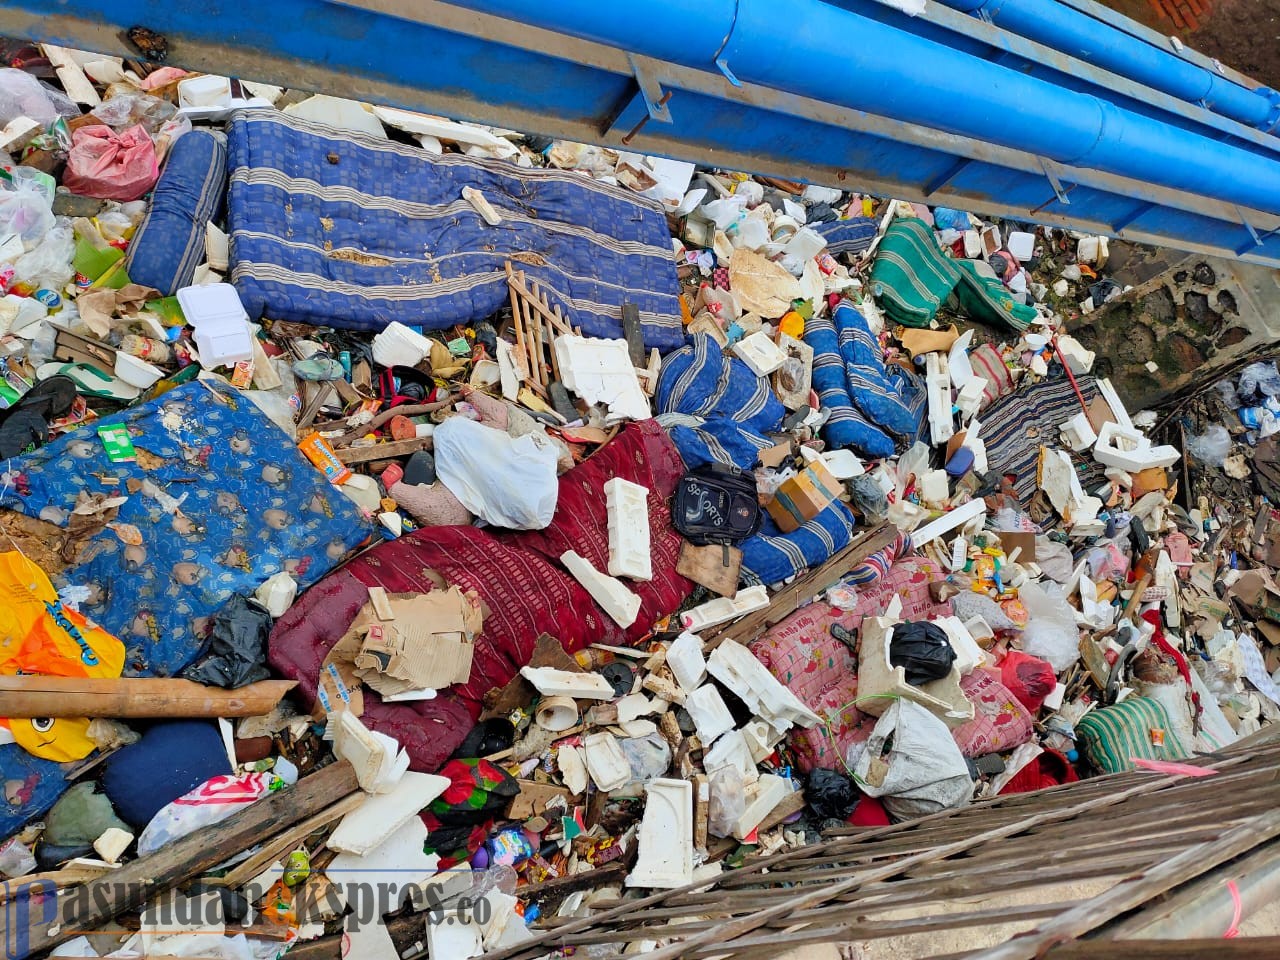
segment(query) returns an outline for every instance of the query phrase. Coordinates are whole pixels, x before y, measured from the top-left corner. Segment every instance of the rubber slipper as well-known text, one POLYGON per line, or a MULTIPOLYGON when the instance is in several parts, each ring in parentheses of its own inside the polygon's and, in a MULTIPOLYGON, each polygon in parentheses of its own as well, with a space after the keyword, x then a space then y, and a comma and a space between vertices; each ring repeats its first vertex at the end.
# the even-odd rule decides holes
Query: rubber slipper
POLYGON ((58 376, 69 377, 76 385, 78 392, 91 397, 127 402, 137 399, 142 392, 139 388, 132 386, 92 365, 85 363, 65 363, 53 362, 42 365, 37 371, 37 377, 43 380, 58 376))

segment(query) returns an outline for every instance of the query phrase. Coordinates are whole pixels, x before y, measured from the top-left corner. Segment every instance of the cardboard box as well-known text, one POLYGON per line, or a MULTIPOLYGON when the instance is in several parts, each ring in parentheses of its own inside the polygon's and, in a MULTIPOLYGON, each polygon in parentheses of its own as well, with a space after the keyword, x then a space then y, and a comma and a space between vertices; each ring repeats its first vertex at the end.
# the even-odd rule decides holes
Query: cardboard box
POLYGON ((1263 570, 1256 569, 1247 571, 1230 588, 1229 595, 1237 599, 1257 617, 1280 622, 1280 588, 1269 573, 1263 570))
POLYGON ((1007 556, 1011 555, 1015 549, 1021 548, 1017 563, 1022 564, 1035 563, 1037 559, 1036 554, 1036 535, 1030 532, 1012 531, 1000 531, 999 536, 1003 550, 1007 556))
POLYGON ((843 488, 819 459, 808 465, 802 472, 784 482, 779 488, 774 498, 767 506, 768 512, 780 530, 785 533, 792 532, 815 517, 840 495, 843 488))

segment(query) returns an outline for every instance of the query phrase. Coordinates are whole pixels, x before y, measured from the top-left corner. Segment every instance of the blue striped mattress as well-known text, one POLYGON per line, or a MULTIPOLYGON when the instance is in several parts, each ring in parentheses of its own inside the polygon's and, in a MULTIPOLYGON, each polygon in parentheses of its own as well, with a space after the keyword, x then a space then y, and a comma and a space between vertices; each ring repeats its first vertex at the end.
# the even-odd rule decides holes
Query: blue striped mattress
POLYGON ((228 125, 230 277, 251 316, 376 332, 393 320, 435 331, 488 318, 510 302, 504 266, 508 259, 538 282, 586 336, 621 338, 621 306, 627 300, 638 306, 646 346, 665 350, 683 344, 676 273, 665 215, 657 204, 619 187, 601 184, 581 174, 450 155, 438 156, 414 147, 265 110, 235 113, 228 125), (503 220, 490 227, 461 195, 467 186, 480 190, 503 220))

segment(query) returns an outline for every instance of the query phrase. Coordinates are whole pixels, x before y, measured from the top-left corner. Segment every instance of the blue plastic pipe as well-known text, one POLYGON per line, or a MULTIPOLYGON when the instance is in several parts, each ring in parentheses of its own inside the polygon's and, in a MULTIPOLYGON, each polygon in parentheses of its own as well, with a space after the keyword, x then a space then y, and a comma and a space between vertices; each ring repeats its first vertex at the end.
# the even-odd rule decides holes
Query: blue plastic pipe
POLYGON ((949 7, 983 18, 1006 30, 1188 102, 1202 104, 1214 112, 1271 133, 1280 121, 1280 93, 1265 87, 1253 91, 1055 0, 940 0, 949 7))
POLYGON ((699 69, 715 70, 717 61, 739 80, 1027 152, 1065 164, 1089 168, 1280 214, 1280 162, 1120 108, 1098 97, 1064 88, 818 0, 789 0, 783 16, 773 0, 714 0, 692 4, 679 0, 635 0, 628 4, 604 4, 594 0, 450 0, 454 4, 699 69))

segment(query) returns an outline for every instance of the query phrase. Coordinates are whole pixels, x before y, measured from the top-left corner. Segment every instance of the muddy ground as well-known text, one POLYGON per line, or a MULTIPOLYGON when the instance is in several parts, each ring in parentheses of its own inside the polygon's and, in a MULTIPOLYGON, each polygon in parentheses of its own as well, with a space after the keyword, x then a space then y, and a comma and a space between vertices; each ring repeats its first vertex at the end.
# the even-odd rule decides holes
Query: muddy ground
POLYGON ((1280 0, 1199 0, 1193 5, 1205 11, 1196 18, 1198 29, 1179 27, 1164 10, 1160 0, 1103 0, 1104 4, 1165 34, 1176 34, 1190 46, 1275 89, 1280 89, 1280 0))

